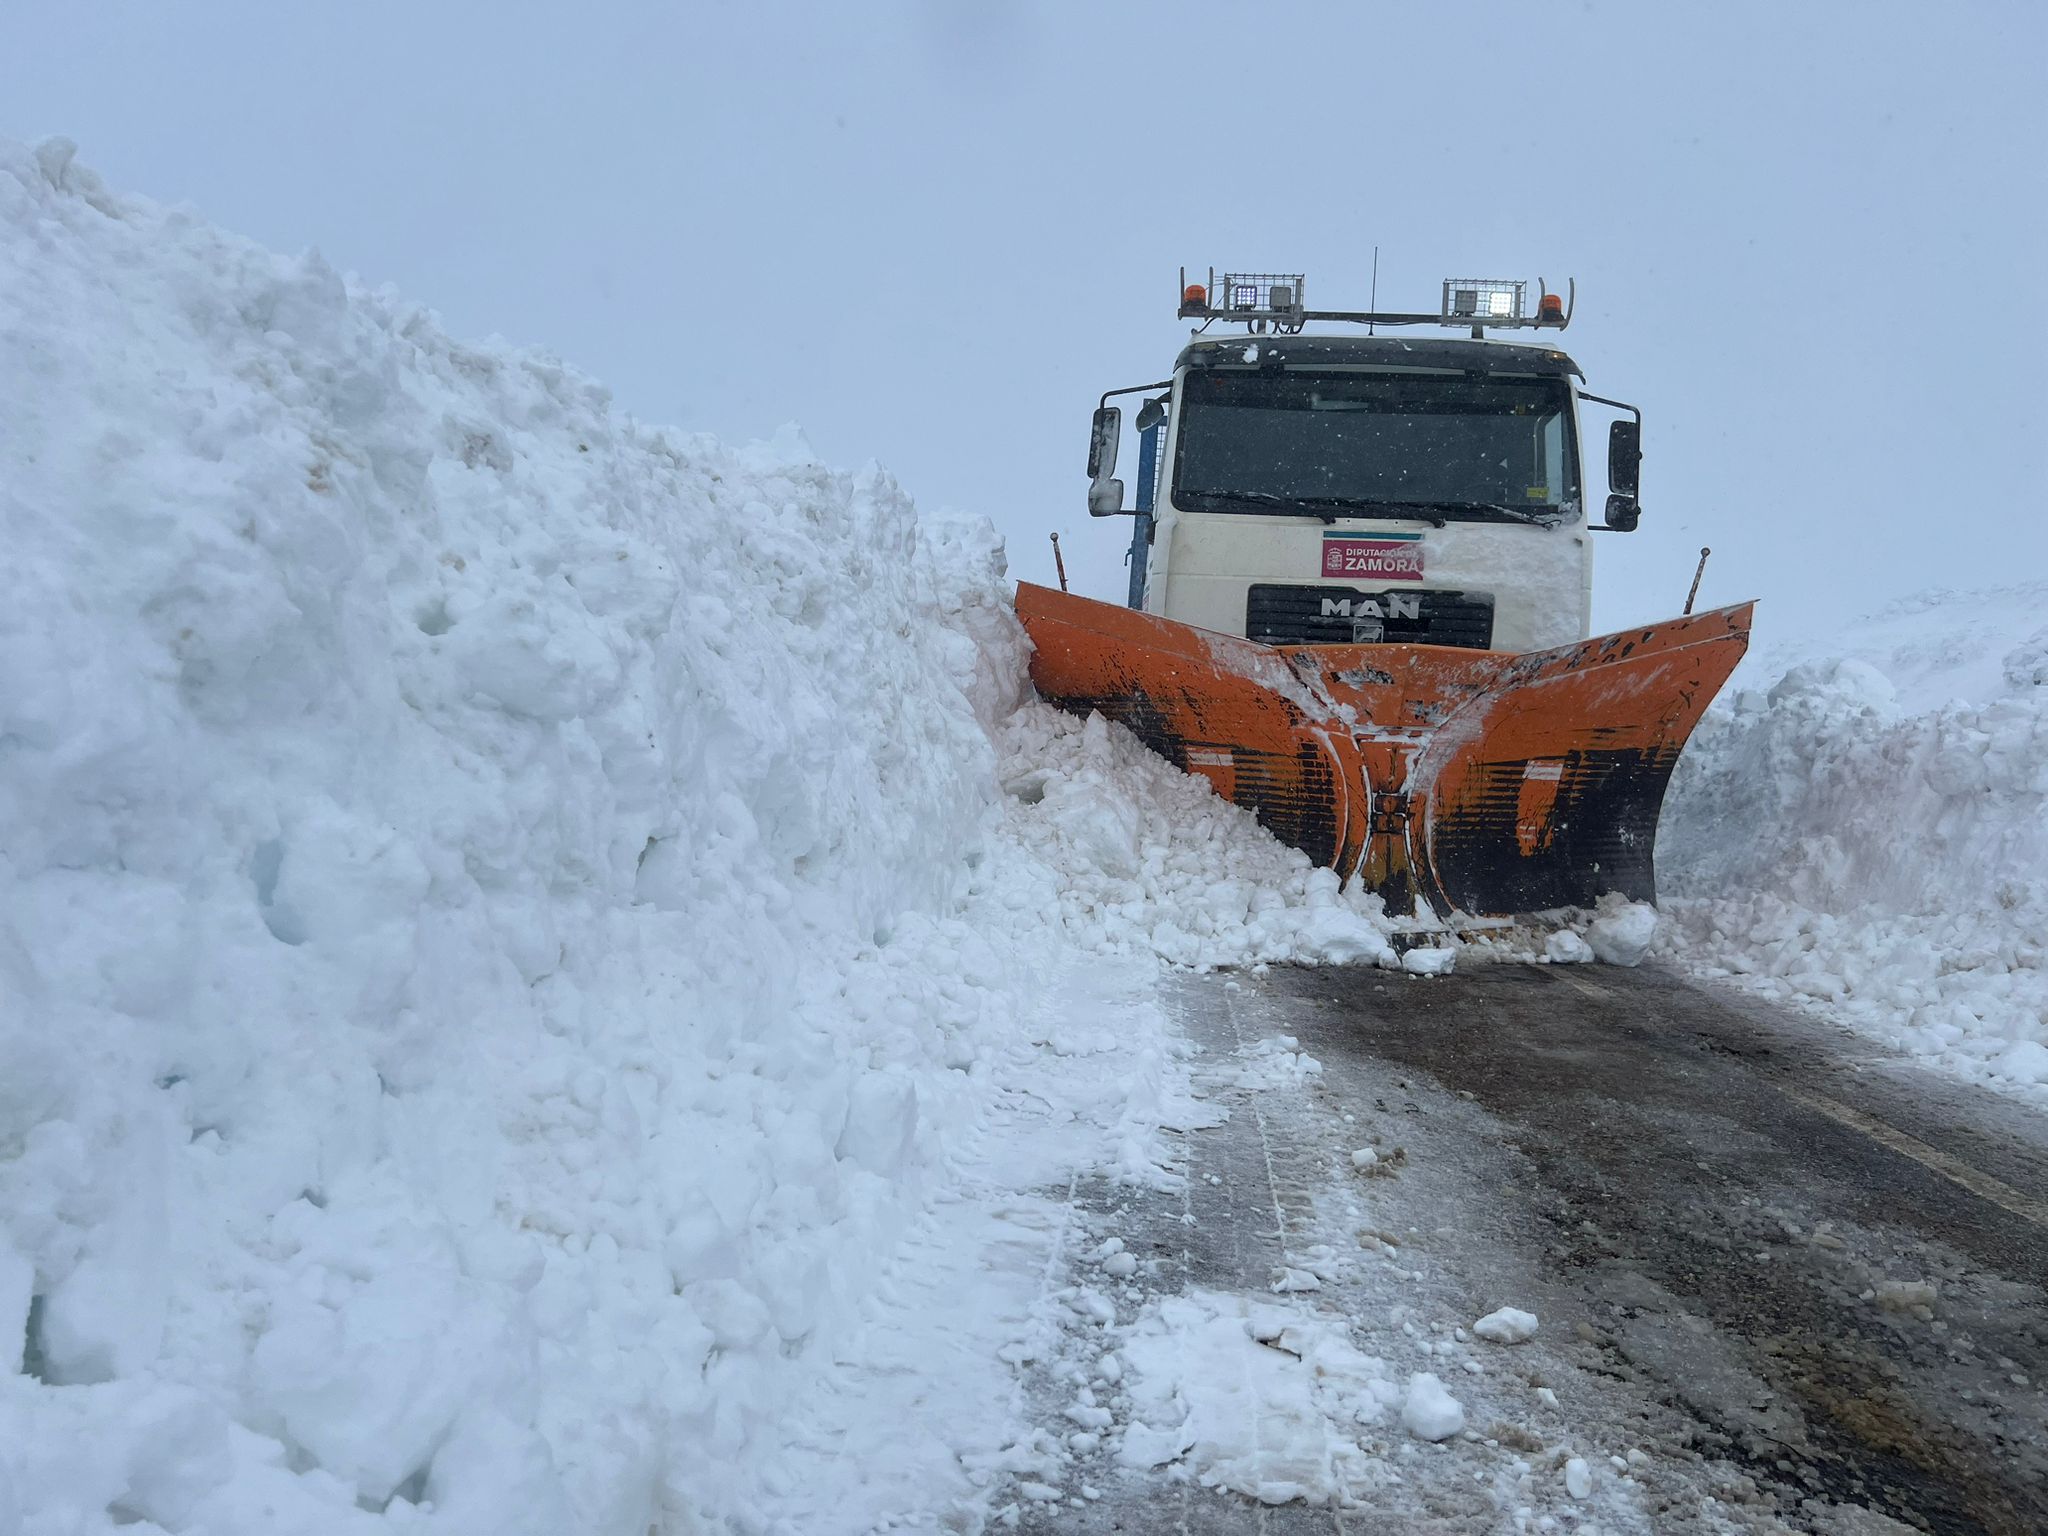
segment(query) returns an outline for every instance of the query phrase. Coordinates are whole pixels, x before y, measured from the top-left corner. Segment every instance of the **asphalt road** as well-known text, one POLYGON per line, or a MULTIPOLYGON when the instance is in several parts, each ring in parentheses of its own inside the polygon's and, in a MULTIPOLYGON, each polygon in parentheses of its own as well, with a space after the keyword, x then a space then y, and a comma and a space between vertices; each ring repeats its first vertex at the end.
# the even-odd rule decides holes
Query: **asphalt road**
POLYGON ((1522 1378, 1462 1383, 1479 1435, 1407 1470, 1385 1509, 1266 1508, 1181 1483, 1101 1478, 1094 1502, 1029 1512, 1026 1528, 1104 1532, 1509 1530, 1552 1508, 1560 1531, 1595 1513, 1527 1489, 1562 1441, 1642 1448, 1627 1504, 1608 1505, 1602 1531, 2043 1533, 2048 1522, 2048 1117, 1918 1070, 1816 1022, 1761 1011, 1653 970, 1493 965, 1434 982, 1363 970, 1276 970, 1262 978, 1184 978, 1171 985, 1191 1038, 1214 1060, 1274 1034, 1294 1036, 1324 1070, 1297 1091, 1215 1094, 1233 1113, 1227 1125, 1188 1133, 1189 1189, 1177 1200, 1098 1190, 1086 1217, 1155 1256, 1152 1286, 1260 1292, 1291 1250, 1351 1234, 1365 1211, 1400 1253, 1319 1298, 1358 1319, 1360 1342, 1404 1366, 1390 1316, 1471 1315, 1506 1300, 1544 1316, 1541 1346, 1517 1357, 1522 1378), (1344 1150, 1365 1138, 1398 1155, 1397 1176, 1360 1188, 1344 1150), (1539 1380, 1564 1401, 1555 1421, 1526 1399, 1539 1380))

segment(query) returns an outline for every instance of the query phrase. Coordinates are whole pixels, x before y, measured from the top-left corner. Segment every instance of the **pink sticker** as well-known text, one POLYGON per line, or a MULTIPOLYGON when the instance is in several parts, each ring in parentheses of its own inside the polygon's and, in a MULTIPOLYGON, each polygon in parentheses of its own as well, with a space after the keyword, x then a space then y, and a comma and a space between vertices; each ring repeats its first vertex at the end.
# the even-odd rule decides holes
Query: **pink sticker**
POLYGON ((1369 539, 1327 539, 1323 541, 1322 576, 1337 577, 1419 581, 1424 578, 1422 542, 1369 539))

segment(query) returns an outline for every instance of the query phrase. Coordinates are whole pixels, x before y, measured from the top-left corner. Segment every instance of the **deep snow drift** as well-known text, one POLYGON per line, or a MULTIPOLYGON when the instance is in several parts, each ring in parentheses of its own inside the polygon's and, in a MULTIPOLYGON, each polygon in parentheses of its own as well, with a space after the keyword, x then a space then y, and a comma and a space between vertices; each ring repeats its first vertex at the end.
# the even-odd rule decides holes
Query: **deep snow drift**
POLYGON ((111 198, 56 145, 0 161, 0 327, 11 597, 0 619, 3 866, 0 1333, 47 1386, 8 1380, 0 1477, 32 1513, 50 1499, 164 1522, 232 1518, 207 1495, 280 1502, 277 1529, 424 1498, 461 1529, 644 1530, 664 1479, 688 1486, 780 1410, 780 1378, 868 1282, 932 1164, 949 1111, 947 1065, 971 1063, 983 994, 965 952, 946 971, 876 953, 906 913, 941 911, 992 815, 994 756, 970 709, 976 650, 942 625, 908 505, 885 477, 832 475, 793 446, 735 452, 618 423, 598 389, 549 360, 451 343, 416 306, 351 289, 316 257, 285 261, 153 206, 111 198))
MULTIPOLYGON (((833 1373, 904 1237, 951 1190, 1062 978, 1089 952, 1193 962, 1387 956, 1376 915, 1205 792, 1106 733, 1020 704, 1023 651, 986 526, 920 523, 886 475, 825 470, 794 437, 740 450, 619 420, 599 388, 546 356, 450 341, 424 309, 104 187, 57 143, 0 147, 0 492, 12 585, 0 617, 0 1418, 0 1529, 423 1529, 644 1534, 652 1521, 764 1526, 777 1506, 757 1475, 778 1426, 833 1373)), ((1163 1023, 1134 1008, 1069 1157, 1143 1177, 1163 1023)))
POLYGON ((1770 997, 1803 1002, 1945 1068, 2032 1097, 2048 1100, 2048 582, 1985 591, 1931 594, 1903 603, 1827 639, 1760 655, 1702 724, 1674 779, 1660 838, 1664 955, 1705 974, 1729 977, 1770 997))

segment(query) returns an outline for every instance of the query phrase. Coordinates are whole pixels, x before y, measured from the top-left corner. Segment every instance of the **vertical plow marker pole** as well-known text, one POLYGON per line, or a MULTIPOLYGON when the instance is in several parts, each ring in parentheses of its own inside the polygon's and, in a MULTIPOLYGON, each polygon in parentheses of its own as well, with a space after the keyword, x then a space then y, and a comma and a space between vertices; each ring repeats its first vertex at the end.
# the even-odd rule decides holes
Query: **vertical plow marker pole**
POLYGON ((1711 552, 1710 547, 1702 547, 1695 573, 1683 610, 1684 615, 1691 615, 1704 571, 1704 567, 1711 552))

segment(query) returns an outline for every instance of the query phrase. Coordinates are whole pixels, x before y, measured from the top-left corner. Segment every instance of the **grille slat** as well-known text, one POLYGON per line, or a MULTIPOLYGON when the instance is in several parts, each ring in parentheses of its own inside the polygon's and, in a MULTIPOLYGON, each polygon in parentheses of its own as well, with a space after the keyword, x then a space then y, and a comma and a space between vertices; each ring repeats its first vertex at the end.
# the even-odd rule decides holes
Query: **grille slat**
POLYGON ((1378 607, 1381 641, 1485 649, 1492 645, 1494 602, 1492 594, 1430 589, 1367 589, 1338 586, 1299 586, 1255 583, 1248 590, 1246 636, 1253 641, 1282 644, 1354 644, 1373 621, 1368 604, 1378 607))

